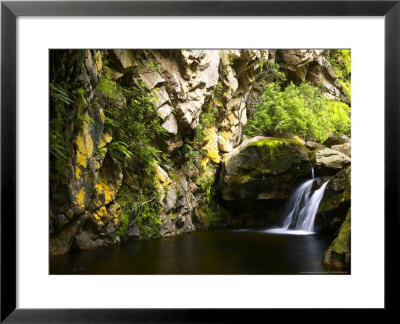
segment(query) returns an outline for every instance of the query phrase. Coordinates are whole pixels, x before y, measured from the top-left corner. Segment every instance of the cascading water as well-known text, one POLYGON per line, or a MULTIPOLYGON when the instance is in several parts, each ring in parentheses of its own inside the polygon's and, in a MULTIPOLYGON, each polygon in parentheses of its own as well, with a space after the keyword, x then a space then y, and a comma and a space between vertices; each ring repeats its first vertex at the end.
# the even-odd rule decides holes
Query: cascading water
POLYGON ((327 182, 326 182, 318 189, 312 192, 311 190, 314 182, 314 171, 312 167, 312 179, 307 181, 298 187, 288 201, 286 209, 288 213, 281 228, 268 230, 269 232, 306 235, 307 234, 313 234, 315 217, 318 211, 320 201, 322 200, 327 182))

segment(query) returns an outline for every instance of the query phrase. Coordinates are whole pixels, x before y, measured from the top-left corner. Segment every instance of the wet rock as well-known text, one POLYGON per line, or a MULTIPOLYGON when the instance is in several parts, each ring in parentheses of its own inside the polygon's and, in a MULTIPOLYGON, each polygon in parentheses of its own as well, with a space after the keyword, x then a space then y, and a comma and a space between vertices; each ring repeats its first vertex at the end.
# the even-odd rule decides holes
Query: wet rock
POLYGON ((75 234, 77 233, 80 223, 80 218, 76 217, 71 221, 64 226, 62 228, 57 234, 51 235, 50 234, 49 248, 50 257, 64 254, 69 251, 74 240, 75 234))
POLYGON ((56 216, 52 219, 52 232, 56 232, 64 225, 69 222, 69 218, 64 215, 64 214, 60 214, 56 216))
POLYGON ((140 231, 138 227, 136 222, 134 220, 133 222, 131 221, 128 226, 127 233, 127 239, 129 240, 138 239, 140 235, 140 231))
POLYGON ((333 232, 337 232, 342 223, 351 204, 351 167, 347 167, 347 168, 339 172, 333 177, 329 181, 325 189, 324 195, 320 203, 319 209, 315 219, 315 230, 320 231, 328 229, 333 232))
MULTIPOLYGON (((266 193, 287 197, 288 193, 307 175, 311 173, 311 165, 309 161, 307 150, 298 142, 294 140, 261 137, 257 137, 250 140, 245 141, 237 148, 225 156, 225 160, 220 179, 220 189, 224 200, 248 199, 256 197, 260 193, 266 193)), ((264 198, 268 194, 263 194, 264 198)))
POLYGON ((351 210, 349 209, 345 220, 341 226, 337 237, 332 243, 329 248, 325 252, 323 258, 323 264, 327 269, 343 271, 344 270, 350 270, 351 252, 351 210))
POLYGON ((295 140, 273 138, 258 137, 245 141, 230 153, 226 154, 218 185, 218 191, 223 202, 223 206, 234 214, 242 216, 248 214, 248 218, 259 217, 259 221, 248 221, 253 224, 265 225, 276 217, 285 200, 301 182, 311 176, 311 166, 308 156, 308 151, 302 144, 295 140), (272 213, 267 213, 268 209, 272 213))

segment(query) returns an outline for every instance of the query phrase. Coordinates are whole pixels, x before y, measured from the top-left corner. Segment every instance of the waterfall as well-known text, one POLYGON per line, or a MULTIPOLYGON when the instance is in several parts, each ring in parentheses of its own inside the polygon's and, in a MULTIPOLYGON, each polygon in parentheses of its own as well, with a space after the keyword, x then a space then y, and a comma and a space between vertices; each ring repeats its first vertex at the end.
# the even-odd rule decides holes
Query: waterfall
POLYGON ((312 168, 312 179, 307 181, 299 186, 289 199, 285 209, 288 213, 284 220, 282 228, 268 230, 268 232, 295 234, 313 234, 315 217, 318 211, 319 205, 323 197, 326 186, 328 182, 326 182, 318 189, 313 192, 311 191, 314 181, 314 171, 312 168))
POLYGON ((313 192, 311 190, 314 180, 308 180, 297 189, 290 198, 288 205, 290 210, 283 223, 282 229, 287 230, 295 230, 307 232, 313 232, 314 227, 314 223, 315 217, 319 207, 320 202, 324 194, 325 189, 327 182, 325 183, 318 189, 313 192))

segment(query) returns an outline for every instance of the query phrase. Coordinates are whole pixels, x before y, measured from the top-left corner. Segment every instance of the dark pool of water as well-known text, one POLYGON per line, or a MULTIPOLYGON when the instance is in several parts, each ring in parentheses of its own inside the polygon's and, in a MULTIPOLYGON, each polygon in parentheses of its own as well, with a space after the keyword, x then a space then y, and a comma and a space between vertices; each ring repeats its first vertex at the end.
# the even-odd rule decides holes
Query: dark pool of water
POLYGON ((146 240, 130 242, 119 246, 99 249, 91 251, 71 251, 68 255, 50 258, 50 274, 199 274, 312 274, 327 273, 322 264, 322 255, 332 241, 332 237, 317 234, 313 235, 293 235, 273 234, 258 230, 242 230, 221 229, 204 232, 195 232, 180 236, 155 240, 146 240))

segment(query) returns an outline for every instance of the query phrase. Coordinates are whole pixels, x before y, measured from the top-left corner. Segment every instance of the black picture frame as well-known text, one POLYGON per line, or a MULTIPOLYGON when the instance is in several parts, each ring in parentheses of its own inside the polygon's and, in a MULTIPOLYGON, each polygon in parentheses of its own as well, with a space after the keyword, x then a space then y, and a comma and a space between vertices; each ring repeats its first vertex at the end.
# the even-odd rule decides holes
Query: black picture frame
POLYGON ((207 310, 179 309, 24 309, 16 308, 16 192, 17 188, 16 181, 16 129, 16 39, 17 35, 16 20, 18 16, 384 16, 385 24, 385 198, 385 310, 393 310, 396 306, 395 290, 398 282, 396 270, 392 263, 398 254, 399 220, 399 179, 399 163, 400 147, 399 143, 400 65, 400 0, 393 1, 131 1, 119 2, 105 1, 99 2, 37 1, 5 1, 1 3, 1 322, 10 323, 80 323, 177 322, 235 322, 243 316, 250 319, 264 314, 266 310, 222 309, 207 310))

